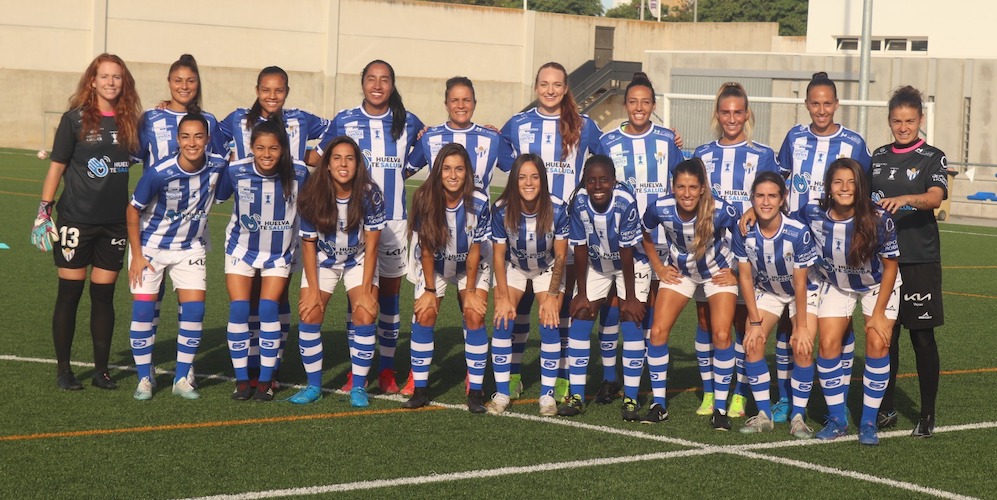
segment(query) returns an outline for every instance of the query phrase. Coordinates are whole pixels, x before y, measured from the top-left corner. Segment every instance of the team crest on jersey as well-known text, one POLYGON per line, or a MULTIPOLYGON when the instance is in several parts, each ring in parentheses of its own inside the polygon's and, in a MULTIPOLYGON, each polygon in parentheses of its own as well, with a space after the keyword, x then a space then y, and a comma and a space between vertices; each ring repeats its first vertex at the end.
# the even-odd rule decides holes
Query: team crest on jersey
POLYGON ((746 162, 744 167, 746 173, 752 173, 754 170, 756 166, 755 164, 750 162, 746 162))
POLYGON ((64 258, 67 262, 71 261, 75 254, 75 249, 68 248, 64 247, 62 251, 64 258))
POLYGON ((659 151, 655 153, 655 157, 657 162, 659 166, 663 164, 666 160, 666 156, 664 152, 660 151, 659 151))
POLYGON ((289 124, 286 128, 289 137, 296 137, 298 134, 299 130, 299 126, 295 124, 289 124))
POLYGON ((478 145, 475 149, 474 148, 475 153, 478 158, 483 158, 485 157, 487 153, 487 149, 483 146, 478 145))
POLYGON ((722 167, 724 172, 731 172, 733 168, 733 162, 731 161, 726 161, 722 163, 722 167))
POLYGON ((918 174, 918 169, 914 168, 909 168, 906 173, 909 180, 913 181, 917 176, 918 174))
POLYGON ((552 145, 553 143, 553 134, 551 133, 547 133, 543 134, 543 143, 548 145, 552 145))
POLYGON ((272 205, 273 203, 273 194, 271 193, 264 193, 264 204, 267 205, 272 205))
POLYGON ((816 158, 816 162, 819 163, 824 163, 826 159, 826 153, 824 152, 817 152, 816 158))
POLYGON ((646 155, 644 154, 637 154, 633 157, 635 157, 635 165, 638 167, 646 167, 646 155))
POLYGON ((890 168, 890 173, 888 179, 889 180, 895 180, 895 174, 898 170, 898 168, 890 168))
POLYGON ((374 135, 373 139, 376 140, 381 140, 381 131, 377 129, 373 129, 372 131, 374 135))
POLYGON ((844 241, 843 239, 835 238, 834 241, 834 250, 837 251, 843 251, 844 241))
POLYGON ((784 262, 791 262, 793 259, 793 253, 788 251, 783 255, 784 262))

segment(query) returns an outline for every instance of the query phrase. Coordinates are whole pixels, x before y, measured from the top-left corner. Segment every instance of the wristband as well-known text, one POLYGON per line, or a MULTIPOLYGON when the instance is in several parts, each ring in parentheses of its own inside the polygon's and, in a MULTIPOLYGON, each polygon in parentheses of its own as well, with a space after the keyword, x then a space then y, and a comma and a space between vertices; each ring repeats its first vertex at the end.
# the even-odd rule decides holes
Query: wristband
POLYGON ((762 326, 762 321, 749 321, 749 326, 762 326))
POLYGON ((437 292, 437 289, 434 287, 426 287, 425 286, 424 291, 431 292, 437 292))

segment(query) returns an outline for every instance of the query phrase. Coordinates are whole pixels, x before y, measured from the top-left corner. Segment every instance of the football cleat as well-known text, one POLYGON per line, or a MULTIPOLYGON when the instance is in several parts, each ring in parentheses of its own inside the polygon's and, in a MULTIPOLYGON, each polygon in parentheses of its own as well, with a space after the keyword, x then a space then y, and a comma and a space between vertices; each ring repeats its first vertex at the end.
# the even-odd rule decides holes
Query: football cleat
POLYGON ((742 395, 735 394, 732 398, 727 414, 729 418, 741 418, 746 415, 745 406, 746 406, 747 398, 742 395))
POLYGON ((574 417, 584 413, 584 403, 581 395, 575 395, 568 397, 562 405, 557 408, 557 416, 574 417))
POLYGON ((764 412, 760 412, 754 416, 747 419, 744 426, 740 428, 740 432, 746 434, 772 431, 774 428, 774 423, 764 412))
POLYGON ((427 405, 430 400, 428 394, 428 388, 424 387, 413 388, 413 394, 408 400, 402 403, 402 408, 411 409, 417 409, 427 405))
POLYGON ((268 402, 274 400, 274 391, 271 382, 258 381, 255 392, 253 395, 252 399, 256 401, 268 402))
POLYGON ((488 413, 494 415, 498 415, 504 413, 508 407, 511 401, 509 396, 504 394, 495 393, 489 402, 484 405, 488 413))
POLYGON ((645 415, 639 420, 643 424, 652 424, 667 421, 669 417, 667 410, 660 404, 654 403, 649 408, 645 415))
POLYGON ((898 422, 898 413, 894 410, 888 411, 880 410, 877 414, 877 420, 876 422, 878 429, 885 429, 895 427, 898 422))
POLYGON ((638 411, 639 405, 636 399, 625 397, 623 400, 621 411, 622 420, 629 422, 635 422, 641 420, 638 411))
POLYGON ((705 394, 702 402, 700 406, 696 412, 697 415, 706 416, 713 414, 714 410, 715 395, 711 392, 705 394))
POLYGON ((472 389, 468 391, 467 398, 467 405, 469 413, 478 414, 486 413, 487 410, 484 405, 484 395, 482 389, 472 389))
POLYGON ((912 437, 923 438, 929 438, 933 436, 935 425, 935 420, 933 415, 929 415, 927 416, 922 416, 919 420, 911 435, 912 437))
POLYGON ((731 424, 729 419, 727 415, 722 413, 719 409, 715 409, 711 417, 710 422, 712 428, 718 431, 728 431, 732 429, 731 424))
POLYGON ((556 402, 552 396, 548 395, 542 395, 539 400, 539 414, 542 416, 556 416, 558 411, 556 402))
POLYGON ((116 382, 112 380, 108 372, 106 370, 94 374, 91 380, 92 386, 107 390, 113 390, 119 388, 116 382))
POLYGON ((297 393, 289 398, 287 401, 294 404, 304 405, 314 402, 322 398, 322 392, 320 387, 312 385, 308 385, 297 393))
POLYGON ((72 371, 57 374, 57 385, 60 389, 68 391, 82 390, 84 388, 72 371))
POLYGON ((395 394, 399 392, 399 389, 396 382, 396 372, 391 369, 384 369, 380 371, 378 378, 378 385, 382 394, 395 394))
POLYGON ((353 407, 364 408, 369 407, 369 397, 367 392, 365 388, 361 387, 355 387, 350 390, 350 402, 353 407))
POLYGON ((570 388, 570 385, 568 379, 558 377, 555 381, 554 392, 553 396, 556 402, 561 403, 566 402, 570 388))
POLYGON ((144 376, 139 382, 135 391, 133 394, 133 398, 137 400, 148 400, 152 398, 153 387, 149 378, 144 376))
POLYGON ((246 380, 236 381, 236 385, 235 389, 231 395, 231 399, 239 401, 245 401, 250 398, 252 389, 250 381, 246 380))
POLYGON ((815 438, 823 440, 833 440, 848 434, 848 424, 844 422, 836 417, 829 417, 826 424, 823 429, 822 429, 815 434, 815 438))
POLYGON ((521 397, 524 386, 522 382, 521 374, 511 374, 509 383, 510 391, 509 398, 512 400, 516 400, 521 397))
POLYGON ((622 388, 619 382, 613 381, 603 380, 599 389, 594 398, 595 403, 603 405, 612 403, 613 400, 618 397, 621 389, 622 388))
POLYGON ((791 408, 788 399, 782 398, 779 401, 771 406, 772 420, 775 423, 783 423, 788 421, 788 415, 791 408))
POLYGON ((860 425, 858 440, 860 444, 874 446, 879 444, 879 439, 877 433, 878 430, 875 422, 869 421, 860 425))
POLYGON ((415 390, 413 373, 410 371, 409 375, 405 384, 400 391, 400 395, 410 397, 415 394, 415 390))
POLYGON ((178 395, 185 399, 192 400, 200 398, 200 395, 188 381, 187 377, 182 377, 173 383, 172 394, 178 395))
POLYGON ((798 439, 810 439, 814 437, 815 433, 805 422, 802 414, 798 414, 793 417, 790 426, 790 434, 798 439))

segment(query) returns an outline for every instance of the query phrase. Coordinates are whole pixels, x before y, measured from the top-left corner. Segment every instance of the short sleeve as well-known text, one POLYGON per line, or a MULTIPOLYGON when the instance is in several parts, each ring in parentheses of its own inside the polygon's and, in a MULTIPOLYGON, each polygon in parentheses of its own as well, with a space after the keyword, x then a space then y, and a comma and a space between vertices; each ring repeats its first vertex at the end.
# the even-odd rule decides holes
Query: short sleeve
POLYGON ((141 210, 148 206, 156 197, 160 188, 159 176, 155 170, 149 169, 141 176, 137 184, 130 203, 134 207, 141 210))
POLYGON ((50 157, 52 161, 64 164, 68 164, 72 158, 78 138, 74 132, 73 119, 72 115, 76 113, 67 112, 63 114, 56 132, 52 150, 50 157))
POLYGON ((794 267, 799 268, 805 268, 814 264, 818 259, 815 242, 809 228, 804 227, 798 238, 794 243, 794 267))
POLYGON ((742 235, 740 231, 734 231, 732 235, 731 244, 731 250, 733 254, 739 262, 749 262, 745 248, 746 237, 742 235))
POLYGON ((879 246, 878 251, 879 255, 885 258, 896 258, 900 256, 900 252, 896 232, 895 223, 890 215, 884 211, 880 211, 881 221, 879 225, 879 246))
POLYGON ((491 213, 491 238, 494 243, 505 244, 507 241, 507 233, 504 218, 505 212, 499 206, 493 206, 491 213))
POLYGON ((636 201, 632 201, 623 211, 620 218, 620 239, 619 243, 620 247, 633 247, 641 244, 642 236, 642 228, 636 201))
POLYGON ((776 158, 777 163, 779 166, 779 172, 784 176, 791 175, 793 166, 793 156, 791 140, 792 133, 791 132, 786 135, 776 158))
POLYGON ((369 231, 382 230, 386 225, 386 218, 383 195, 379 188, 375 186, 368 194, 366 201, 365 199, 366 207, 364 218, 364 230, 369 231))

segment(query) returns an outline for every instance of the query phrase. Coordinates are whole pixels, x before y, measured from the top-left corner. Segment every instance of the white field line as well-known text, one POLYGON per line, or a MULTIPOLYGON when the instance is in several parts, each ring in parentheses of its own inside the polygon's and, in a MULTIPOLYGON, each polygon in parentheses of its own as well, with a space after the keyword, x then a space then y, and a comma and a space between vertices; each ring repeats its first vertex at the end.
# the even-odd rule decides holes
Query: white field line
POLYGON ((242 500, 323 494, 338 492, 365 490, 377 488, 427 484, 473 479, 479 479, 531 473, 574 469, 588 467, 631 463, 710 454, 716 451, 709 448, 654 453, 642 455, 546 463, 517 467, 505 467, 494 469, 486 469, 384 480, 362 481, 319 486, 243 493, 239 494, 196 497, 200 500, 242 500))
POLYGON ((884 478, 864 473, 835 468, 802 461, 744 451, 740 452, 732 452, 725 450, 726 452, 748 458, 763 460, 775 463, 858 480, 881 484, 913 492, 936 496, 941 498, 962 500, 976 498, 957 494, 933 488, 926 487, 911 483, 884 478))
POLYGON ((976 233, 972 232, 968 232, 948 230, 944 230, 940 229, 939 232, 942 233, 947 233, 967 235, 983 236, 990 237, 997 237, 997 234, 976 233))
MULTIPOLYGON (((858 440, 856 435, 846 436, 833 441, 811 440, 791 440, 743 445, 708 445, 692 441, 599 425, 588 424, 574 420, 543 417, 507 411, 501 416, 631 437, 689 447, 693 449, 634 456, 557 462, 519 467, 508 467, 384 480, 352 482, 310 487, 252 492, 204 497, 196 497, 206 499, 251 499, 320 494, 420 484, 426 484, 503 476, 552 470, 565 470, 586 467, 726 453, 875 483, 949 499, 965 499, 974 498, 919 485, 801 461, 760 454, 752 451, 802 446, 812 446, 858 440)), ((934 431, 940 433, 997 428, 997 421, 937 427, 934 431)), ((55 364, 56 360, 8 355, 0 355, 0 361, 13 361, 55 364)), ((899 430, 879 433, 881 439, 909 436, 909 431, 899 430)), ((466 406, 431 402, 435 406, 466 412, 466 406)), ((396 395, 371 395, 379 400, 404 401, 403 397, 396 395)), ((234 381, 231 377, 216 375, 197 375, 197 378, 234 381)), ((134 371, 134 367, 111 365, 114 369, 134 371)), ((93 367, 93 363, 71 362, 74 366, 93 367)), ((328 393, 343 393, 337 390, 322 389, 328 393)), ((301 384, 288 387, 302 388, 301 384)))

